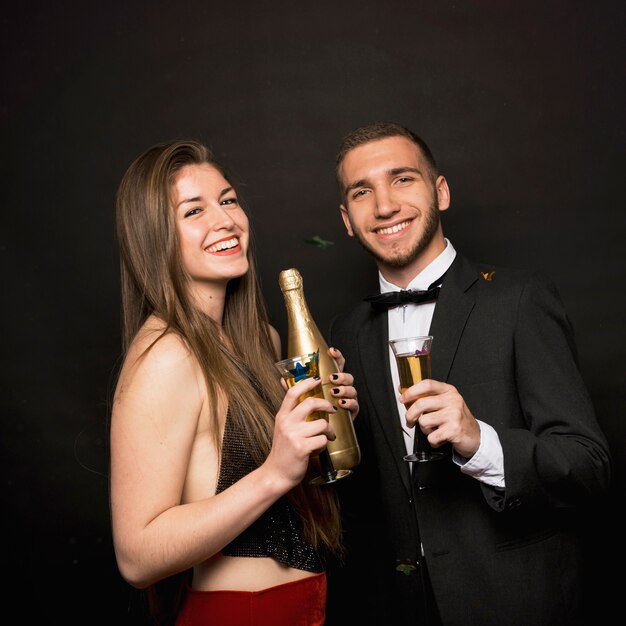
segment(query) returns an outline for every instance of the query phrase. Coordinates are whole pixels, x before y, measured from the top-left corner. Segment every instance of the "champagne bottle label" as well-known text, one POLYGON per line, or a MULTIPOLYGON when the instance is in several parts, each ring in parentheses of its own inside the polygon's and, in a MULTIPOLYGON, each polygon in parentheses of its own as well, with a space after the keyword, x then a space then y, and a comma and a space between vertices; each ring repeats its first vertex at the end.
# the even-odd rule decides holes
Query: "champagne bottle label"
POLYGON ((331 392, 333 386, 330 380, 330 374, 339 371, 336 361, 328 354, 328 345, 318 328, 310 312, 304 293, 302 277, 297 269, 292 268, 279 272, 279 284, 285 301, 288 324, 287 356, 291 357, 320 350, 319 365, 324 397, 337 408, 337 413, 328 415, 336 436, 335 441, 328 442, 327 447, 336 469, 352 469, 360 463, 360 451, 350 413, 338 405, 331 392))

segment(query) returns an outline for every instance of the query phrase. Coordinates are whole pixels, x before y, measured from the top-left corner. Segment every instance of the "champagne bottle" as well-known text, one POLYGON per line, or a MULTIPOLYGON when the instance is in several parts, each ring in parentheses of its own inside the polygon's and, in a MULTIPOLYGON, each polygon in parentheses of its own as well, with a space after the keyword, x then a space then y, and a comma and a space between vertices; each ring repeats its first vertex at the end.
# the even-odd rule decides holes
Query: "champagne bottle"
POLYGON ((334 465, 335 469, 352 469, 360 463, 360 451, 350 413, 338 405, 331 392, 333 385, 329 378, 331 374, 339 371, 337 363, 328 353, 328 346, 312 317, 304 295, 302 276, 296 268, 280 271, 279 284, 285 300, 288 322, 288 334, 287 357, 319 351, 319 366, 324 397, 337 408, 337 413, 328 415, 336 436, 335 441, 329 441, 327 447, 334 465))

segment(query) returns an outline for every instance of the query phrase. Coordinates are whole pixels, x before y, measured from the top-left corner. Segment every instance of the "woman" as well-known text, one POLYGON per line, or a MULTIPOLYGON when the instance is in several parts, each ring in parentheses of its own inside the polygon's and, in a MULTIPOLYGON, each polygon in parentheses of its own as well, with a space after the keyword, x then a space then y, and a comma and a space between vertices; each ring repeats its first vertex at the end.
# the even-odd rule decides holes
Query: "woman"
MULTIPOLYGON (((114 545, 121 575, 134 587, 154 589, 159 581, 182 579, 180 602, 160 623, 211 624, 257 624, 311 625, 324 623, 326 589, 324 554, 341 552, 339 513, 333 490, 309 485, 306 476, 310 455, 319 452, 334 435, 327 420, 305 421, 311 411, 336 411, 330 402, 312 397, 299 404, 298 396, 321 382, 312 378, 285 392, 273 363, 281 357, 279 334, 269 324, 251 252, 249 221, 226 174, 205 146, 193 141, 177 141, 152 147, 131 164, 118 189, 116 217, 120 254, 125 357, 115 393, 111 425, 111 502, 114 545)), ((338 401, 355 416, 359 409, 351 375, 337 373, 338 401)), ((343 365, 340 351, 331 353, 343 365)))

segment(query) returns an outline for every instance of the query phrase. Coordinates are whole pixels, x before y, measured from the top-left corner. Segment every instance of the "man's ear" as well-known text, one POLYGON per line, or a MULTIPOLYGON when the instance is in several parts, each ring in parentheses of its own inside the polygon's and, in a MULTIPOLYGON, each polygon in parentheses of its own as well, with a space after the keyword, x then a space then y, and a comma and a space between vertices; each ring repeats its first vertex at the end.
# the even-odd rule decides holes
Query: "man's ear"
POLYGON ((451 200, 450 191, 447 182, 444 176, 439 176, 436 181, 435 185, 438 199, 438 207, 440 211, 444 211, 448 209, 450 205, 450 198, 451 200))
POLYGON ((347 209, 344 204, 340 204, 340 210, 342 218, 348 234, 352 238, 354 235, 350 222, 347 209))

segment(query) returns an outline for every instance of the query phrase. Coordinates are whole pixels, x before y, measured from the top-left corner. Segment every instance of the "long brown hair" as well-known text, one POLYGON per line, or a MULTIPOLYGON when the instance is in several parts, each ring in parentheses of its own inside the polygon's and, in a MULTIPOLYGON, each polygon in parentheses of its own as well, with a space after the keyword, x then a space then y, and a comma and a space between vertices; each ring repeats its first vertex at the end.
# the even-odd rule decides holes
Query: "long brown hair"
MULTIPOLYGON (((260 287, 251 241, 248 251, 249 269, 246 274, 228 282, 222 327, 194 304, 188 290, 189 278, 182 264, 172 202, 172 190, 177 174, 185 165, 208 164, 218 170, 233 185, 226 172, 205 145, 193 140, 177 140, 152 146, 132 163, 122 178, 116 198, 116 220, 120 259, 123 345, 126 352, 138 331, 151 314, 164 321, 165 329, 160 337, 171 331, 179 334, 197 360, 203 373, 212 407, 211 420, 216 449, 221 450, 217 397, 226 397, 245 435, 259 444, 258 464, 263 462, 271 448, 274 417, 284 394, 279 381, 279 374, 273 365, 275 355, 269 332, 268 315, 260 287), (226 336, 234 349, 226 349, 221 334, 226 336)), ((289 493, 288 497, 302 518, 305 536, 316 547, 334 552, 341 551, 341 531, 338 507, 334 491, 308 486, 306 479, 289 493)))

